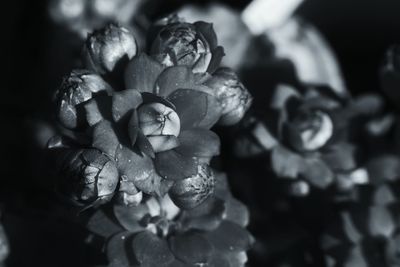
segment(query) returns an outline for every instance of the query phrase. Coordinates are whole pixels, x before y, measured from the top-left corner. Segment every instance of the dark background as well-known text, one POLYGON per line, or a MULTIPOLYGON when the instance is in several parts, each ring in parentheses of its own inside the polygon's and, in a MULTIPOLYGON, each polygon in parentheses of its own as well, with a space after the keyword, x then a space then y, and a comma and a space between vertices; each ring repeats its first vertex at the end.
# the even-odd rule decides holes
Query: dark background
MULTIPOLYGON (((47 64, 49 57, 62 58, 69 54, 60 54, 60 49, 51 48, 54 43, 52 36, 54 30, 46 14, 46 1, 19 0, 21 1, 4 1, 2 8, 1 49, 2 75, 0 115, 1 123, 2 153, 0 183, 0 201, 3 205, 4 223, 7 231, 16 236, 12 237, 11 244, 13 250, 10 260, 10 266, 21 266, 28 261, 34 262, 39 259, 44 259, 41 265, 25 265, 28 266, 52 266, 50 262, 58 257, 65 259, 59 266, 72 266, 78 256, 88 252, 79 248, 80 235, 71 238, 70 231, 82 231, 61 223, 54 228, 47 227, 54 224, 47 211, 52 209, 51 197, 45 196, 47 190, 42 187, 46 174, 43 168, 43 177, 38 177, 37 173, 33 174, 35 151, 31 145, 32 136, 28 126, 34 116, 51 111, 50 107, 51 95, 61 78, 62 73, 67 73, 71 68, 71 62, 58 61, 54 69, 47 64), (54 246, 43 245, 54 242, 54 246), (39 210, 38 214, 32 211, 39 210)), ((400 0, 307 0, 297 12, 317 27, 327 39, 338 57, 348 88, 352 94, 358 94, 362 92, 379 90, 377 71, 385 50, 393 43, 400 43, 400 0)), ((170 11, 185 1, 170 1, 162 0, 161 12, 153 12, 153 16, 170 11)), ((224 1, 238 8, 244 7, 248 1, 224 1)), ((65 41, 67 46, 70 36, 64 35, 65 41)), ((196 1, 202 4, 206 1, 196 1)))

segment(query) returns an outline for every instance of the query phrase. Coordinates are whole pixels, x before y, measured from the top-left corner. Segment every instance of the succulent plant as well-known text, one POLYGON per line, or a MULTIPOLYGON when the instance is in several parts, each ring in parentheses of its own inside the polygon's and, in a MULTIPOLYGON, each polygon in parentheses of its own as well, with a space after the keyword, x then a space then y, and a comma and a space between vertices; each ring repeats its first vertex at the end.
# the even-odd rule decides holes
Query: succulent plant
MULTIPOLYGON (((352 124, 360 118, 371 118, 380 112, 383 104, 381 99, 375 95, 369 95, 361 96, 353 100, 349 98, 342 98, 333 93, 329 88, 317 86, 313 87, 306 86, 297 88, 282 84, 277 86, 270 100, 269 109, 263 110, 255 110, 254 115, 246 119, 245 126, 253 134, 249 135, 245 132, 243 138, 237 140, 236 150, 239 156, 251 156, 265 152, 270 155, 270 167, 277 176, 294 180, 293 187, 290 189, 294 195, 305 195, 309 193, 311 187, 324 189, 341 182, 337 180, 344 176, 348 177, 355 173, 359 165, 355 156, 359 148, 354 142, 352 128, 352 124)), ((364 131, 364 126, 360 125, 358 130, 364 131)), ((356 181, 364 183, 365 179, 356 181)))
POLYGON ((244 266, 247 260, 246 251, 253 242, 253 238, 244 228, 248 223, 249 218, 247 208, 231 195, 227 186, 226 176, 220 172, 216 176, 216 187, 215 194, 197 207, 189 210, 181 210, 175 206, 169 197, 157 198, 152 197, 135 207, 130 207, 115 205, 109 209, 98 210, 88 221, 88 228, 93 234, 104 237, 106 241, 105 247, 109 266, 190 266, 194 265, 221 266, 244 266))
MULTIPOLYGON (((158 62, 156 57, 152 57, 142 52, 137 54, 135 38, 125 29, 113 23, 89 36, 84 49, 84 65, 91 70, 75 70, 64 81, 56 96, 57 113, 62 125, 72 131, 64 131, 66 135, 73 139, 72 145, 53 141, 52 148, 62 150, 63 167, 62 171, 68 179, 66 184, 61 178, 61 188, 66 188, 66 192, 71 192, 74 201, 102 204, 114 198, 118 201, 127 205, 139 205, 146 195, 162 197, 169 192, 172 200, 181 208, 189 209, 201 204, 213 191, 215 179, 209 165, 211 159, 219 154, 220 144, 219 137, 209 129, 218 122, 231 125, 237 122, 243 117, 251 102, 251 96, 231 69, 220 69, 212 76, 212 72, 199 74, 190 60, 171 65, 158 62), (84 164, 88 169, 96 168, 97 176, 113 185, 99 191, 98 185, 82 171, 84 164), (97 161, 110 164, 106 172, 111 177, 101 177, 101 167, 96 165, 97 161), (86 159, 85 154, 96 155, 86 159), (115 176, 119 178, 115 186, 115 176)), ((159 31, 152 47, 169 47, 178 53, 186 39, 180 39, 180 34, 194 35, 210 49, 210 55, 194 55, 196 63, 201 58, 213 57, 213 51, 223 49, 216 46, 216 37, 210 25, 202 22, 190 24, 178 22, 155 27, 159 31), (170 39, 163 39, 165 35, 171 34, 170 39)), ((213 59, 201 68, 204 73, 212 63, 219 64, 219 59, 213 59)))

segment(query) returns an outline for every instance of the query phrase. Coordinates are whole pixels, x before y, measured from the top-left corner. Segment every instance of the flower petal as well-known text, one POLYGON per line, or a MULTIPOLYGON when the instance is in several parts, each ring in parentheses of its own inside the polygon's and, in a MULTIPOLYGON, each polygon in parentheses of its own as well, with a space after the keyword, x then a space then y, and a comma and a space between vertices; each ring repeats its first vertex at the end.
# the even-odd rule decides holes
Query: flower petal
POLYGON ((117 148, 120 144, 118 140, 118 138, 115 132, 115 130, 109 121, 101 121, 100 123, 96 124, 93 130, 93 137, 92 146, 100 150, 111 157, 114 158, 117 148))
POLYGON ((219 119, 221 115, 221 108, 217 101, 215 97, 209 94, 199 91, 188 89, 178 89, 167 98, 176 106, 176 111, 179 116, 182 130, 189 129, 194 127, 207 128, 211 128, 219 119))
POLYGON ((164 152, 158 153, 155 158, 155 164, 157 171, 163 178, 171 180, 181 180, 192 176, 197 174, 198 168, 198 162, 197 158, 186 157, 174 150, 170 150, 164 152))
POLYGON ((130 89, 122 91, 118 92, 115 92, 112 97, 112 113, 114 121, 117 122, 126 117, 132 110, 136 108, 142 103, 142 99, 141 95, 139 91, 134 89, 130 89))
POLYGON ((178 138, 181 144, 175 150, 181 154, 186 156, 203 157, 211 157, 219 155, 220 149, 220 141, 218 136, 214 132, 207 130, 199 128, 193 128, 195 129, 188 130, 181 132, 178 138))
POLYGON ((133 58, 129 63, 125 71, 125 82, 126 88, 139 90, 141 92, 146 92, 153 93, 154 86, 157 78, 164 69, 162 65, 145 54, 141 53, 133 58))
POLYGON ((223 47, 219 46, 212 51, 212 56, 207 72, 211 73, 211 74, 215 72, 220 66, 222 59, 225 55, 225 53, 223 47))
POLYGON ((213 25, 212 23, 208 23, 203 21, 198 21, 194 23, 193 23, 199 33, 203 35, 203 36, 207 41, 209 45, 211 50, 213 50, 216 48, 218 44, 217 40, 217 36, 214 30, 213 25))
POLYGON ((158 95, 166 97, 178 89, 187 88, 191 88, 196 86, 195 81, 195 77, 190 68, 183 66, 174 66, 166 69, 161 73, 156 82, 156 92, 158 95))
POLYGON ((162 239, 150 232, 145 231, 136 235, 134 239, 132 244, 135 257, 141 266, 165 266, 174 261, 174 257, 169 248, 166 240, 162 239))
POLYGON ((207 263, 214 250, 210 242, 205 238, 199 234, 191 232, 187 232, 177 236, 173 236, 169 239, 169 243, 172 251, 175 257, 186 263, 193 264, 203 264, 207 263))

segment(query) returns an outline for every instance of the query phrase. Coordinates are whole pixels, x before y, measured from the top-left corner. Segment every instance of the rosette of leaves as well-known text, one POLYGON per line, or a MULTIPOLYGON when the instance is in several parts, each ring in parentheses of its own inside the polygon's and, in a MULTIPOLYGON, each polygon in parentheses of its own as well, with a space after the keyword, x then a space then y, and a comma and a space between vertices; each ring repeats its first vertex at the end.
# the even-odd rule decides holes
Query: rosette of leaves
POLYGON ((150 54, 159 62, 166 66, 188 66, 192 69, 194 73, 203 73, 207 72, 212 74, 219 66, 224 54, 224 49, 218 45, 217 36, 214 31, 212 24, 201 21, 193 23, 186 23, 181 18, 176 15, 172 15, 155 23, 149 34, 150 44, 150 54))
POLYGON ((254 156, 266 154, 270 163, 270 168, 280 178, 292 179, 293 182, 290 187, 290 194, 300 196, 309 194, 310 188, 326 189, 337 182, 338 175, 348 175, 357 169, 358 165, 356 154, 358 147, 354 140, 354 136, 360 133, 354 130, 364 129, 358 124, 382 109, 382 102, 380 98, 374 95, 367 95, 354 99, 340 97, 327 87, 323 86, 301 86, 296 87, 280 84, 275 89, 269 101, 269 108, 262 110, 258 108, 243 122, 244 128, 236 142, 236 153, 240 156, 254 156))
POLYGON ((324 251, 327 266, 344 266, 374 267, 372 266, 392 267, 399 266, 400 262, 399 253, 400 244, 399 227, 399 216, 400 203, 398 197, 399 180, 372 185, 365 185, 358 188, 357 200, 344 208, 338 214, 337 219, 330 222, 321 239, 321 246, 324 251))
POLYGON ((217 135, 209 129, 218 122, 232 124, 241 119, 251 102, 251 97, 233 72, 228 69, 221 69, 212 75, 208 73, 199 75, 186 65, 168 66, 160 63, 144 53, 137 54, 137 48, 134 37, 118 25, 112 25, 89 36, 84 49, 84 62, 90 70, 74 71, 64 81, 56 96, 57 112, 61 124, 68 129, 64 133, 73 140, 66 145, 62 139, 55 139, 50 142, 50 147, 61 149, 63 170, 73 176, 67 175, 67 181, 79 181, 78 189, 71 191, 75 201, 88 203, 109 201, 116 193, 119 200, 128 205, 137 205, 145 194, 156 196, 162 196, 169 192, 172 200, 181 208, 192 208, 200 204, 212 193, 214 186, 214 176, 209 166, 210 159, 219 154, 220 141, 217 135), (93 191, 89 198, 82 192, 82 186, 93 191), (115 82, 115 77, 124 77, 123 82, 115 82), (123 76, 118 73, 123 66, 123 76), (115 187, 115 175, 119 181, 115 187), (114 85, 123 83, 123 88, 114 85), (87 153, 91 155, 88 160, 87 153))
POLYGON ((182 210, 175 206, 167 196, 163 198, 150 198, 135 207, 130 207, 114 205, 97 210, 89 220, 87 226, 90 231, 97 236, 103 237, 105 250, 108 261, 108 266, 201 266, 244 266, 247 260, 246 251, 251 246, 253 239, 245 228, 248 223, 249 216, 247 208, 243 204, 233 197, 228 188, 225 175, 219 173, 216 177, 216 193, 200 205, 190 210, 182 210))

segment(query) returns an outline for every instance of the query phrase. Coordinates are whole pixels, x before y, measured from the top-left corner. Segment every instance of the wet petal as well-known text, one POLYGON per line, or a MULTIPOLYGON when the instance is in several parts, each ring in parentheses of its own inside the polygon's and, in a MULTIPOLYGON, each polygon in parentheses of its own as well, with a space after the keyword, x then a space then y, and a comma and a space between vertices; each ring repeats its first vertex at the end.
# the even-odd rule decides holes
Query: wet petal
POLYGON ((108 240, 106 248, 107 259, 108 259, 110 265, 112 266, 127 267, 131 266, 131 264, 129 258, 130 258, 126 249, 126 243, 128 239, 131 234, 130 232, 124 232, 115 235, 108 240))
POLYGON ((324 189, 331 185, 334 179, 334 175, 330 168, 321 160, 317 158, 304 158, 304 164, 300 167, 302 167, 301 173, 308 182, 317 187, 321 189, 324 189))
POLYGON ((144 227, 140 224, 140 220, 147 214, 148 214, 148 210, 147 205, 143 204, 140 205, 135 207, 129 207, 121 205, 115 205, 113 208, 114 213, 115 217, 118 221, 125 229, 135 233, 144 230, 144 227))
POLYGON ((106 238, 115 234, 122 231, 123 229, 114 219, 103 211, 104 210, 99 209, 91 216, 86 226, 87 229, 91 232, 106 238))

